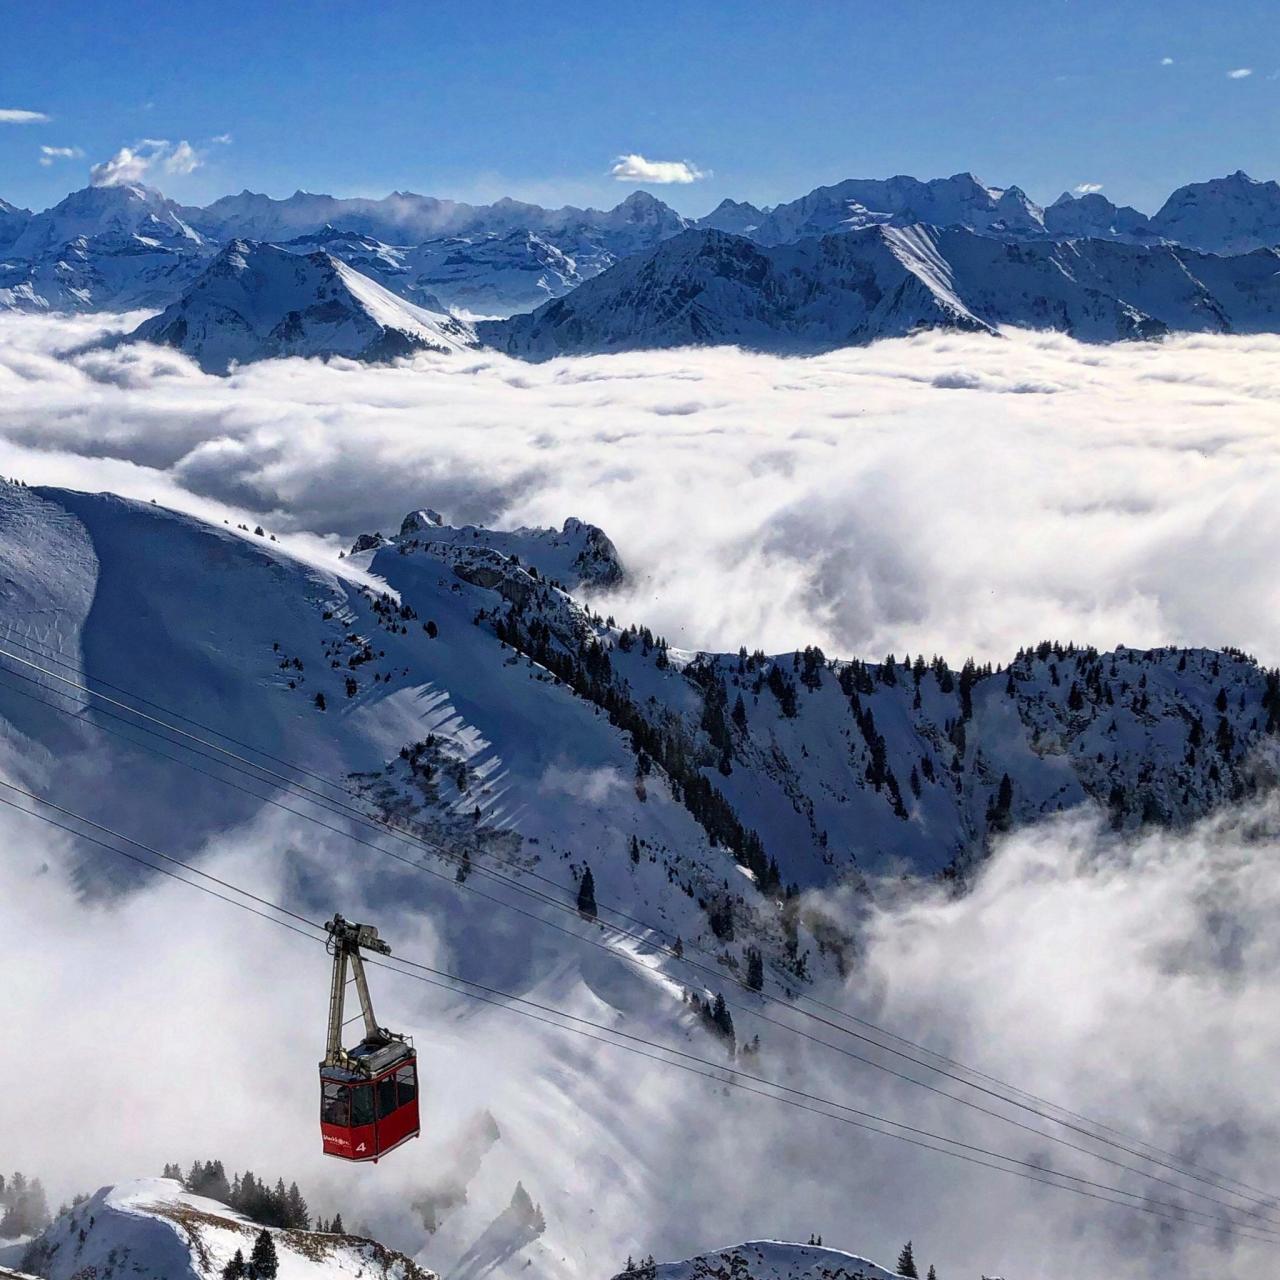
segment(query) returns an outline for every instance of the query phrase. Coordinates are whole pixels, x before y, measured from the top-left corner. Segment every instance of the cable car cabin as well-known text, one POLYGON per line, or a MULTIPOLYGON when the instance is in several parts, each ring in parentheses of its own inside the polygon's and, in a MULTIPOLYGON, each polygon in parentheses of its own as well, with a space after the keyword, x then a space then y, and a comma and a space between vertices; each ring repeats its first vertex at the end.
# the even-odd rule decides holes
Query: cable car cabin
POLYGON ((401 1040, 378 1046, 359 1045, 348 1054, 369 1073, 338 1066, 322 1066, 320 1070, 321 1092, 321 1130, 324 1155, 355 1161, 374 1161, 420 1133, 416 1054, 413 1048, 401 1040))
POLYGON ((389 956, 390 949, 373 926, 353 924, 336 914, 325 926, 330 936, 328 948, 334 958, 325 1059, 320 1063, 322 1144, 324 1155, 357 1162, 377 1161, 380 1157, 420 1134, 416 1052, 408 1038, 391 1032, 377 1023, 368 989, 360 948, 389 956), (365 1038, 352 1050, 342 1048, 343 1016, 348 966, 358 993, 365 1027, 365 1038))

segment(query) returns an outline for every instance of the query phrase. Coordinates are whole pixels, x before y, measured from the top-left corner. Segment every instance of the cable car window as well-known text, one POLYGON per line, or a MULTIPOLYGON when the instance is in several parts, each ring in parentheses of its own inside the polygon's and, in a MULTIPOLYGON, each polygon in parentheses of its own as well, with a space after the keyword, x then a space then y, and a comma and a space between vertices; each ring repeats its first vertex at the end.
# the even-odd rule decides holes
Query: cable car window
POLYGON ((359 1085, 352 1088, 352 1114, 351 1125, 356 1126, 368 1125, 374 1122, 374 1103, 371 1085, 359 1085))
POLYGON ((395 1073, 398 1086, 398 1105, 404 1105, 416 1099, 417 1091, 416 1068, 412 1064, 401 1068, 395 1073))
POLYGON ((391 1114, 397 1108, 397 1087, 394 1075, 389 1075, 377 1083, 377 1115, 380 1120, 391 1114))
POLYGON ((323 1123, 347 1127, 350 1122, 350 1091, 344 1084, 325 1082, 322 1088, 322 1111, 321 1118, 323 1123))

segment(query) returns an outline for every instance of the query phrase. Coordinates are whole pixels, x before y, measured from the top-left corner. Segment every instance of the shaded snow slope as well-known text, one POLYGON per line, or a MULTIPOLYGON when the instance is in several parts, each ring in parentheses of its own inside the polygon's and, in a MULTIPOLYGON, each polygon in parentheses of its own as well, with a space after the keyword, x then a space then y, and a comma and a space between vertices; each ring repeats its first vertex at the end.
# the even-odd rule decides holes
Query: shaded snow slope
POLYGON ((175 304, 135 329, 131 340, 155 342, 182 350, 209 372, 226 372, 231 365, 276 356, 343 356, 363 360, 382 360, 423 350, 444 353, 470 345, 470 330, 454 317, 410 304, 326 253, 297 254, 269 245, 232 241, 175 304))
POLYGON ((863 1258, 830 1248, 769 1240, 759 1240, 712 1251, 678 1262, 671 1262, 620 1272, 612 1280, 898 1280, 897 1275, 863 1258))
POLYGON ((1150 221, 1152 231, 1167 239, 1217 254, 1235 254, 1280 244, 1280 184, 1274 181, 1256 181, 1241 170, 1225 177, 1185 185, 1174 192, 1150 221))
MULTIPOLYGON (((612 624, 554 585, 556 580, 603 592, 619 566, 604 533, 572 519, 561 532, 449 529, 427 511, 411 513, 394 539, 368 538, 343 576, 298 562, 264 539, 112 497, 0 488, 0 540, 7 579, 0 597, 0 632, 60 656, 75 671, 137 690, 237 737, 252 723, 255 744, 337 778, 358 774, 371 802, 476 844, 561 864, 567 892, 582 859, 620 860, 619 896, 645 895, 696 935, 709 925, 698 903, 666 888, 679 884, 708 891, 741 861, 762 876, 773 862, 783 883, 823 884, 850 874, 903 867, 927 872, 979 858, 993 834, 1090 800, 1110 808, 1117 825, 1190 822, 1248 787, 1248 751, 1280 722, 1275 678, 1240 653, 1166 649, 1104 653, 1047 643, 1017 655, 1003 672, 938 663, 837 661, 814 649, 773 656, 676 654, 641 626, 612 624), (638 871, 627 855, 633 833, 648 851, 638 871)), ((177 828, 159 802, 147 819, 156 838, 192 843, 246 811, 247 799, 223 796, 214 780, 174 776, 174 768, 0 689, 3 716, 62 761, 53 783, 72 797, 86 790, 107 750, 122 783, 94 800, 112 818, 129 815, 133 793, 195 797, 177 828)), ((756 891, 742 888, 751 911, 771 911, 756 891)), ((62 701, 81 707, 81 695, 63 688, 62 701)))
POLYGON ((1011 243, 950 227, 877 227, 769 248, 714 230, 687 232, 650 253, 626 260, 568 295, 527 315, 478 325, 481 339, 511 354, 531 358, 686 345, 732 344, 779 352, 821 351, 937 327, 993 332, 1002 326, 1057 330, 1087 341, 1149 338, 1172 332, 1275 332, 1280 325, 1280 250, 1266 249, 1228 259, 1167 246, 1145 247, 1094 240, 1011 243))
MULTIPOLYGON (((59 1217, 29 1245, 24 1265, 45 1280, 83 1280, 87 1278, 136 1277, 140 1280, 216 1280, 238 1249, 247 1260, 262 1227, 219 1202, 187 1193, 172 1179, 149 1178, 102 1188, 94 1196, 59 1217)), ((279 1261, 278 1280, 435 1280, 434 1276, 408 1258, 366 1238, 270 1228, 279 1261)))

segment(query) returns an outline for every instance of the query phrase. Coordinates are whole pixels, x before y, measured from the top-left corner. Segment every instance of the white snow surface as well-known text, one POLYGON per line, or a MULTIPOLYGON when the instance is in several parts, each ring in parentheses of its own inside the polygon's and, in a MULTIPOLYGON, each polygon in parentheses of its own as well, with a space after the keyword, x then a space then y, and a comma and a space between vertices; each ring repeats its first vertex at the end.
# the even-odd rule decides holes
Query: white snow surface
POLYGON ((304 256, 271 245, 232 241, 179 300, 135 329, 131 339, 173 346, 192 356, 208 372, 226 372, 232 365, 275 356, 343 356, 364 360, 383 359, 422 350, 446 353, 472 345, 470 329, 448 313, 433 312, 395 296, 373 280, 321 250, 304 256))
MULTIPOLYGON (((90 1277, 132 1276, 142 1280, 215 1280, 238 1249, 247 1260, 262 1228, 222 1203, 187 1193, 177 1181, 163 1178, 145 1178, 106 1187, 60 1217, 28 1247, 27 1264, 46 1280, 86 1280, 90 1277)), ((270 1229, 277 1250, 279 1280, 436 1280, 433 1275, 404 1256, 361 1237, 270 1229)))
POLYGON ((1152 338, 1173 332, 1270 333, 1280 326, 1280 250, 1270 248, 1227 258, 1171 246, 1140 246, 1096 240, 1007 242, 957 227, 878 226, 768 247, 718 231, 688 231, 645 255, 636 255, 533 313, 478 325, 480 339, 513 355, 529 358, 692 345, 731 344, 783 353, 822 351, 937 328, 996 333, 1002 326, 1056 330, 1089 342, 1152 338))
POLYGON ((831 1248, 770 1240, 757 1240, 706 1252, 682 1261, 659 1264, 655 1267, 620 1273, 613 1280, 693 1280, 899 1280, 897 1275, 864 1258, 831 1248))

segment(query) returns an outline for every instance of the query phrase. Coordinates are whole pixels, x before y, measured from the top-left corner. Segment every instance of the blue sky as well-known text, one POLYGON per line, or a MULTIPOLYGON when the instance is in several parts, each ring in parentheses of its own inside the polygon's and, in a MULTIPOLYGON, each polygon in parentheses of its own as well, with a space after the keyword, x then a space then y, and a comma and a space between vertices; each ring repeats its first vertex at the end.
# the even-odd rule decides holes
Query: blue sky
POLYGON ((1019 184, 1042 202, 1077 184, 1098 184, 1114 199, 1152 211, 1175 185, 1243 168, 1258 178, 1280 175, 1280 6, 1255 0, 1102 3, 1097 0, 918 0, 869 4, 849 0, 612 4, 432 3, 202 3, 196 0, 15 4, 0 0, 0 197, 41 208, 88 181, 90 167, 130 147, 150 184, 187 203, 246 188, 283 196, 297 189, 378 196, 396 188, 478 201, 508 194, 547 203, 611 204, 638 184, 611 179, 609 168, 621 154, 689 163, 704 175, 692 183, 648 186, 683 212, 702 214, 726 195, 770 204, 847 176, 944 175, 968 168, 993 185, 1019 184), (37 112, 48 120, 4 122, 11 112, 37 112))

